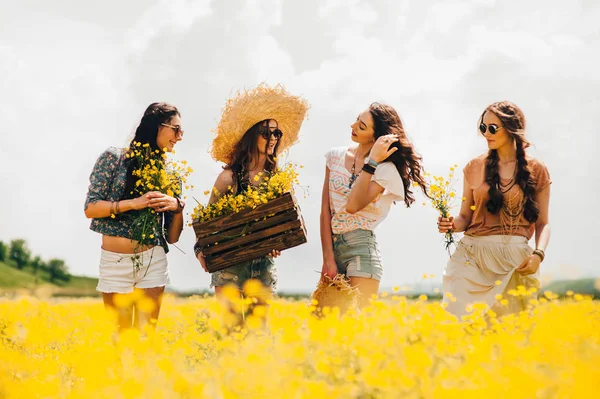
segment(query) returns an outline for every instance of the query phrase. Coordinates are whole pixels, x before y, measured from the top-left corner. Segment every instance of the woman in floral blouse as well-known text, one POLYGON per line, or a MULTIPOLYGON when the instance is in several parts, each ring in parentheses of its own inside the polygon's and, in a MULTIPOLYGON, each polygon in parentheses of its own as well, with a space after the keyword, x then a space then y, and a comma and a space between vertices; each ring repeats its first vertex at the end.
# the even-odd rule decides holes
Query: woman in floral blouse
MULTIPOLYGON (((166 255, 168 251, 167 243, 173 244, 178 241, 183 227, 183 219, 182 212, 185 205, 181 199, 155 191, 149 192, 141 196, 133 195, 138 178, 132 174, 136 166, 134 161, 126 155, 126 149, 110 147, 99 156, 90 176, 90 183, 85 204, 85 215, 92 220, 90 229, 102 235, 102 242, 97 290, 101 292, 106 307, 117 312, 119 330, 134 326, 140 328, 150 321, 151 325, 155 325, 160 310, 162 294, 169 279, 166 255), (153 244, 140 247, 139 243, 133 239, 133 222, 138 212, 148 207, 154 209, 162 220, 164 234, 157 235, 153 244), (145 306, 136 307, 132 300, 116 301, 115 294, 128 294, 140 290, 149 301, 141 301, 145 306), (142 262, 136 268, 136 258, 142 262)), ((183 136, 179 111, 174 106, 164 103, 153 103, 146 110, 136 130, 133 142, 147 144, 154 150, 170 152, 183 136)))

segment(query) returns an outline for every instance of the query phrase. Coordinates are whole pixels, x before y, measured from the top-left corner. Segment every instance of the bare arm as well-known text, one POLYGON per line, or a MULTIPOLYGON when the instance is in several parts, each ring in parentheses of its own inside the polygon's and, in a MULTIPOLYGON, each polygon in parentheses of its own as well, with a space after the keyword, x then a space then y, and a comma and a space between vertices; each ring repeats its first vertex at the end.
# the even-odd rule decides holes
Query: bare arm
POLYGON ((173 218, 171 222, 167 231, 166 241, 170 244, 174 244, 179 240, 183 227, 183 213, 182 211, 178 213, 173 213, 173 218))
MULTIPOLYGON (((227 193, 232 187, 234 183, 233 180, 233 172, 228 169, 224 169, 218 176, 214 184, 208 203, 211 204, 215 203, 221 197, 227 193)), ((209 272, 206 264, 206 260, 200 248, 196 249, 195 250, 197 258, 205 272, 209 272)))
POLYGON ((363 171, 356 180, 351 190, 346 209, 347 212, 351 214, 355 214, 363 209, 385 190, 384 188, 377 183, 371 180, 371 175, 363 171))
MULTIPOLYGON (((535 224, 535 235, 536 249, 546 250, 550 237, 549 212, 550 187, 548 186, 535 195, 535 200, 538 205, 539 211, 538 219, 535 224)), ((537 272, 542 261, 542 257, 537 255, 536 253, 532 253, 529 257, 524 260, 516 269, 516 271, 522 274, 527 275, 533 274, 537 272)))
POLYGON ((331 223, 331 214, 329 194, 329 178, 330 172, 328 167, 326 167, 325 179, 322 192, 322 199, 320 219, 320 235, 321 239, 323 260, 322 273, 332 278, 337 274, 337 266, 334 258, 333 241, 333 237, 331 223))
POLYGON ((234 184, 233 177, 233 172, 229 169, 225 169, 220 173, 215 182, 212 190, 210 195, 209 204, 215 203, 219 198, 226 194, 230 191, 234 184))
MULTIPOLYGON (((352 188, 346 209, 348 213, 354 214, 362 210, 380 194, 384 192, 384 188, 377 183, 371 181, 371 175, 363 170, 359 175, 352 188)), ((370 157, 374 162, 379 163, 386 159, 399 149, 395 147, 389 147, 398 140, 398 136, 392 134, 388 134, 378 138, 370 151, 370 157)))
POLYGON ((539 209, 539 214, 538 219, 535 224, 535 237, 536 249, 540 249, 545 251, 549 241, 551 233, 550 231, 549 216, 550 188, 550 185, 535 195, 535 201, 538 205, 539 209))
POLYGON ((103 218, 110 217, 111 213, 117 212, 116 205, 118 202, 118 213, 122 213, 134 210, 144 209, 150 206, 151 199, 164 195, 158 192, 149 192, 142 196, 132 199, 116 201, 111 201, 101 200, 94 202, 90 202, 85 210, 85 214, 87 218, 103 218))

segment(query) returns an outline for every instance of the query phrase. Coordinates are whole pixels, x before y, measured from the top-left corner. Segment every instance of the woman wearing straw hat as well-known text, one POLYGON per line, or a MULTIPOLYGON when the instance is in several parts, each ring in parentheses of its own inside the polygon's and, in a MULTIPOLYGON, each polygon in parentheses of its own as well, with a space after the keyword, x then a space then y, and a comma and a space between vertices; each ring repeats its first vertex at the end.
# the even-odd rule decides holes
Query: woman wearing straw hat
POLYGON ((393 203, 403 200, 408 208, 414 201, 411 185, 416 184, 427 194, 426 185, 422 175, 421 157, 416 153, 412 144, 408 139, 399 116, 392 106, 374 103, 358 115, 351 127, 351 139, 357 144, 350 147, 337 147, 326 153, 326 171, 322 199, 321 222, 321 237, 323 253, 322 275, 333 278, 339 273, 347 277, 351 286, 356 287, 360 293, 360 306, 367 305, 372 295, 377 294, 383 271, 382 261, 373 229, 385 219, 393 203))
MULTIPOLYGON (((237 194, 244 191, 251 185, 260 183, 260 173, 275 171, 277 167, 277 156, 297 141, 300 128, 308 109, 308 103, 300 97, 292 96, 279 85, 272 88, 262 84, 251 90, 242 92, 228 100, 216 131, 216 136, 212 144, 211 155, 215 160, 225 163, 223 170, 216 179, 209 203, 213 203, 229 191, 237 194)), ((211 283, 218 298, 222 295, 222 287, 232 284, 242 289, 246 281, 257 278, 270 292, 276 291, 277 273, 273 258, 279 256, 279 251, 273 251, 270 255, 234 266, 212 273, 211 283)), ((203 268, 207 271, 201 248, 195 245, 195 253, 203 268)))
POLYGON ((544 252, 550 239, 549 208, 551 180, 546 166, 540 161, 527 155, 526 148, 530 145, 525 136, 526 123, 524 114, 519 107, 508 101, 492 103, 483 112, 479 119, 479 132, 486 139, 489 151, 469 162, 464 169, 464 199, 458 217, 438 218, 438 229, 441 234, 451 230, 465 234, 446 266, 443 278, 444 302, 448 311, 458 316, 467 315, 469 305, 477 302, 486 304, 498 315, 524 310, 539 287, 539 267, 545 256, 544 252), (518 295, 504 295, 512 289, 518 292, 519 285, 526 289, 518 295), (532 249, 527 243, 535 233, 536 250, 532 249))

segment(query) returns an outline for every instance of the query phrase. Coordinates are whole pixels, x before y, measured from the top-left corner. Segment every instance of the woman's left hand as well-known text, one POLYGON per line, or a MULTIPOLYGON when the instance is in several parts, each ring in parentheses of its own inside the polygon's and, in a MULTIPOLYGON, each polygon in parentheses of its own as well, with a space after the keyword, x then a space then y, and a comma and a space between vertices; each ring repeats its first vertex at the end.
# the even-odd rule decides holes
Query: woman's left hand
POLYGON ((398 150, 398 147, 389 148, 392 144, 399 141, 399 136, 394 134, 390 134, 379 137, 376 141, 370 152, 369 157, 372 160, 378 163, 382 162, 386 159, 392 154, 398 150))
POLYGON ((534 274, 538 271, 541 261, 540 257, 536 255, 532 254, 522 262, 522 264, 516 268, 516 271, 524 275, 529 275, 534 274))
POLYGON ((150 200, 149 202, 149 206, 158 212, 172 211, 174 212, 178 211, 179 207, 178 201, 173 197, 169 196, 165 194, 159 196, 150 200))

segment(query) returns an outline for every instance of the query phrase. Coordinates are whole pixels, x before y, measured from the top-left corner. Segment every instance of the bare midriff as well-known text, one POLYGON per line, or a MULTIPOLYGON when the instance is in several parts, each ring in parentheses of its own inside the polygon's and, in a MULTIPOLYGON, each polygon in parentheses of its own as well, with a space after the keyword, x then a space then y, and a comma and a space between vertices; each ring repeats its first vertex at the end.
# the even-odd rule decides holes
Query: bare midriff
POLYGON ((102 235, 102 249, 112 252, 124 254, 132 254, 138 252, 142 252, 147 250, 153 247, 153 245, 149 245, 142 247, 138 247, 139 243, 138 241, 123 237, 119 237, 104 235, 102 235))

